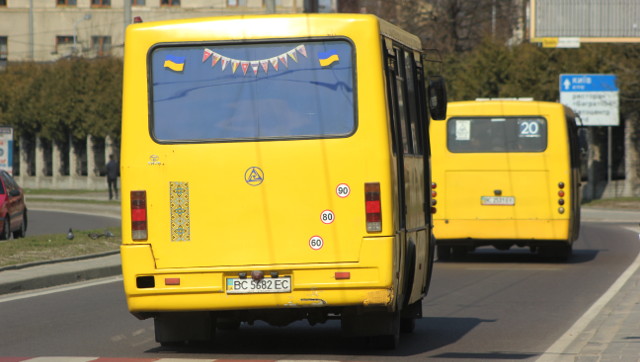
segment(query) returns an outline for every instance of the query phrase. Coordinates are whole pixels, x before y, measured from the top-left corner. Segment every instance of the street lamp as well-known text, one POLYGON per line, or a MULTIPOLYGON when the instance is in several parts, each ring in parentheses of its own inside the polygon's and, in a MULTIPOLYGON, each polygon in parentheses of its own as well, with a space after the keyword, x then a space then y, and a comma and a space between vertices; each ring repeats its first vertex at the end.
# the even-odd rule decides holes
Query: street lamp
POLYGON ((88 13, 84 15, 84 17, 76 21, 75 20, 74 26, 73 45, 73 52, 74 54, 78 52, 77 47, 77 32, 78 24, 83 21, 87 21, 91 19, 92 15, 88 13))

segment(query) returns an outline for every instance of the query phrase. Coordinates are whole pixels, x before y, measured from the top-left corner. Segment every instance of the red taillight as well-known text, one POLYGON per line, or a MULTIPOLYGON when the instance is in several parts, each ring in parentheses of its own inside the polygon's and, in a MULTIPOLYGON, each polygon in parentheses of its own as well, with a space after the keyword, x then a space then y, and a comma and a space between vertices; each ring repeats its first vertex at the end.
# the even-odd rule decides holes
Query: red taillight
MULTIPOLYGON (((561 205, 561 206, 565 204, 565 200, 564 199, 565 195, 565 191, 564 190, 565 186, 564 182, 560 182, 559 181, 558 186, 559 189, 557 193, 559 198, 558 200, 558 204, 561 205)), ((559 206, 558 211, 562 215, 565 211, 564 207, 560 207, 559 206)))
POLYGON ((380 184, 376 182, 377 183, 365 183, 365 199, 366 221, 366 226, 367 232, 382 232, 382 222, 380 192, 380 184))
POLYGON ((432 182, 431 185, 431 194, 432 198, 430 207, 431 209, 431 213, 434 214, 437 212, 437 208, 434 206, 437 204, 437 200, 434 198, 437 196, 436 187, 437 189, 437 184, 434 182, 432 182))
POLYGON ((147 227, 146 193, 147 191, 131 191, 130 195, 131 201, 131 222, 132 240, 147 240, 148 236, 147 227))

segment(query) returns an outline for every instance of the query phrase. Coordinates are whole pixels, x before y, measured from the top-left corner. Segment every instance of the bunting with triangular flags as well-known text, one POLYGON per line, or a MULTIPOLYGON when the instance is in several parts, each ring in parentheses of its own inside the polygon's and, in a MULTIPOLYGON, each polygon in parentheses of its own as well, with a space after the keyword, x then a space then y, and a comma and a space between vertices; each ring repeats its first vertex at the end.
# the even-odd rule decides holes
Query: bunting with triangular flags
POLYGON ((275 71, 279 71, 279 64, 282 63, 288 69, 288 59, 291 58, 294 62, 298 62, 298 53, 306 58, 308 57, 305 45, 301 44, 288 51, 276 56, 267 59, 251 60, 236 59, 227 57, 209 49, 205 48, 203 52, 202 62, 204 62, 211 58, 211 68, 215 67, 220 61, 221 65, 221 71, 224 71, 230 63, 234 75, 239 66, 242 70, 245 76, 250 67, 256 76, 261 68, 265 74, 268 74, 269 64, 275 71))

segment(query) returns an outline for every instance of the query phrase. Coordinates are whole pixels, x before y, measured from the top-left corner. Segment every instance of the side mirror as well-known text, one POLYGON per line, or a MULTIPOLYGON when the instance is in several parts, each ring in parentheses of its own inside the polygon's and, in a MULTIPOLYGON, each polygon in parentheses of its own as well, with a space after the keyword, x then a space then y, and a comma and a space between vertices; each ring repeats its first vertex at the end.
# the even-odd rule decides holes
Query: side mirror
POLYGON ((429 112, 433 120, 442 120, 446 119, 447 109, 447 97, 446 86, 444 78, 439 76, 432 77, 429 77, 428 82, 427 97, 429 112))
POLYGON ((14 189, 9 192, 9 196, 13 197, 20 196, 20 191, 16 189, 14 189))

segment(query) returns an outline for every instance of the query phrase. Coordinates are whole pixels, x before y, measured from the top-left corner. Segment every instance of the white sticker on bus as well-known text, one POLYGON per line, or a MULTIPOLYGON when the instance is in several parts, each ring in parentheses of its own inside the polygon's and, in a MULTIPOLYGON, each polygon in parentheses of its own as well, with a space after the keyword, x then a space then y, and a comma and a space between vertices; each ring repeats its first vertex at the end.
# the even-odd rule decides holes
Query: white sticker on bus
POLYGON ((471 121, 469 120, 457 120, 455 126, 455 139, 458 141, 468 141, 470 140, 471 130, 471 121))
POLYGON ((324 242, 322 238, 319 236, 313 236, 309 241, 309 245, 311 249, 316 250, 320 250, 323 246, 324 242))
POLYGON ((321 217, 321 221, 325 224, 330 224, 334 221, 335 217, 334 213, 330 210, 324 210, 321 214, 320 219, 321 217))
POLYGON ((346 198, 350 193, 350 189, 349 185, 345 183, 340 183, 336 188, 336 193, 339 197, 344 198, 346 198))

